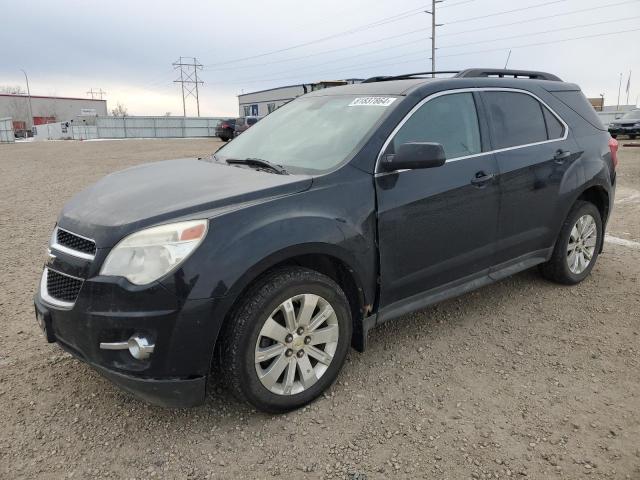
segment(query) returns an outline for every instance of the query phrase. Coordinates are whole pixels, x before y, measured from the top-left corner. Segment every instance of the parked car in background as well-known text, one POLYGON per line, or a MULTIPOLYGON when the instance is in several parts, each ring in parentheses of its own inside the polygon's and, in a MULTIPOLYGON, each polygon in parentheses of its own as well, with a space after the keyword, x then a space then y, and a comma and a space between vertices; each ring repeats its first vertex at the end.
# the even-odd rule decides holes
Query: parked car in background
POLYGON ((619 135, 627 135, 629 138, 634 139, 640 134, 640 109, 635 109, 626 113, 620 118, 610 123, 608 129, 611 136, 615 138, 619 135))
MULTIPOLYGON (((546 279, 562 284, 578 284, 590 274, 603 247, 606 225, 614 204, 618 144, 609 134, 578 86, 543 72, 471 69, 450 78, 431 78, 429 73, 386 78, 308 93, 285 105, 208 158, 154 162, 104 177, 66 203, 54 228, 35 303, 36 317, 46 336, 124 388, 149 401, 166 406, 188 406, 204 402, 208 376, 220 377, 236 396, 267 412, 281 412, 301 407, 321 395, 335 380, 351 346, 363 352, 369 329, 447 298, 460 295, 537 265, 546 279)), ((375 396, 375 382, 364 383, 366 396, 375 396)))
POLYGON ((234 137, 234 134, 236 122, 236 118, 230 118, 225 120, 221 120, 216 126, 215 135, 223 141, 228 141, 234 137))
POLYGON ((235 127, 235 131, 234 136, 238 136, 260 120, 263 117, 251 116, 246 117, 241 117, 237 119, 235 127))

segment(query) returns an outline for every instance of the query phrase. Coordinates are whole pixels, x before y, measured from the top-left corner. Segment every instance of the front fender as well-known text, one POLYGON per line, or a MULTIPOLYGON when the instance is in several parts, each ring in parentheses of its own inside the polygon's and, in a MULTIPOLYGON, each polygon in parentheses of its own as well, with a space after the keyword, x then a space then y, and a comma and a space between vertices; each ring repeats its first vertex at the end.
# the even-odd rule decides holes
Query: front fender
POLYGON ((361 181, 349 179, 349 190, 339 183, 332 182, 295 195, 270 200, 260 204, 230 212, 210 220, 209 232, 204 242, 176 273, 162 281, 163 285, 175 291, 179 298, 190 299, 218 298, 238 293, 259 274, 274 265, 296 256, 308 254, 321 254, 331 256, 343 262, 361 283, 364 296, 373 302, 377 263, 377 251, 375 245, 375 199, 372 192, 373 186, 369 175, 358 172, 361 181))

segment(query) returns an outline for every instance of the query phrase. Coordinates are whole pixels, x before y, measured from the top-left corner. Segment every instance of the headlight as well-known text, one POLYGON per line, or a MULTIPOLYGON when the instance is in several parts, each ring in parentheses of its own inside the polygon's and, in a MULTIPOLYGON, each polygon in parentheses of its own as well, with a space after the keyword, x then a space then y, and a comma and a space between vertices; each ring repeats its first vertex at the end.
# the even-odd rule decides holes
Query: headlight
POLYGON ((165 275, 180 264, 195 250, 205 237, 208 224, 207 220, 195 220, 163 225, 142 230, 126 237, 117 244, 109 254, 100 271, 100 275, 119 276, 127 278, 130 282, 139 285, 147 284, 165 275))

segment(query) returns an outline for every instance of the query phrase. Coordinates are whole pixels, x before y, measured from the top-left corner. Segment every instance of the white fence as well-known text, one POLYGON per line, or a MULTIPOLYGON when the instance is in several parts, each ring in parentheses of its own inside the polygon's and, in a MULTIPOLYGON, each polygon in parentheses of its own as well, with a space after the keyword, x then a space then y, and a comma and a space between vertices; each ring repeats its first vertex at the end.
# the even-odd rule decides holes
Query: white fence
POLYGON ((13 128, 12 117, 8 117, 6 118, 0 118, 0 143, 15 143, 15 137, 13 128))
POLYGON ((200 137, 215 137, 215 127, 223 117, 169 117, 137 116, 135 117, 96 117, 96 127, 73 126, 73 130, 83 138, 177 138, 200 137), (95 132, 90 129, 95 127, 95 132))

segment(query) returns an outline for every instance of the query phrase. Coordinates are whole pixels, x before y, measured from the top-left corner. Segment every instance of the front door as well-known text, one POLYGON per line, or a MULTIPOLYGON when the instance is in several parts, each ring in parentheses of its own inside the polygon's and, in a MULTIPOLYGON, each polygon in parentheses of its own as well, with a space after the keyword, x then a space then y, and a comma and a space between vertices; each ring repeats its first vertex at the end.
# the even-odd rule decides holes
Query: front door
POLYGON ((487 272, 492 263, 499 207, 499 190, 495 178, 498 172, 495 156, 484 152, 474 94, 469 92, 445 94, 433 97, 418 107, 396 132, 384 153, 391 154, 402 144, 408 142, 436 142, 443 145, 448 161, 441 167, 376 174, 381 286, 380 307, 384 307, 443 285, 487 272))

